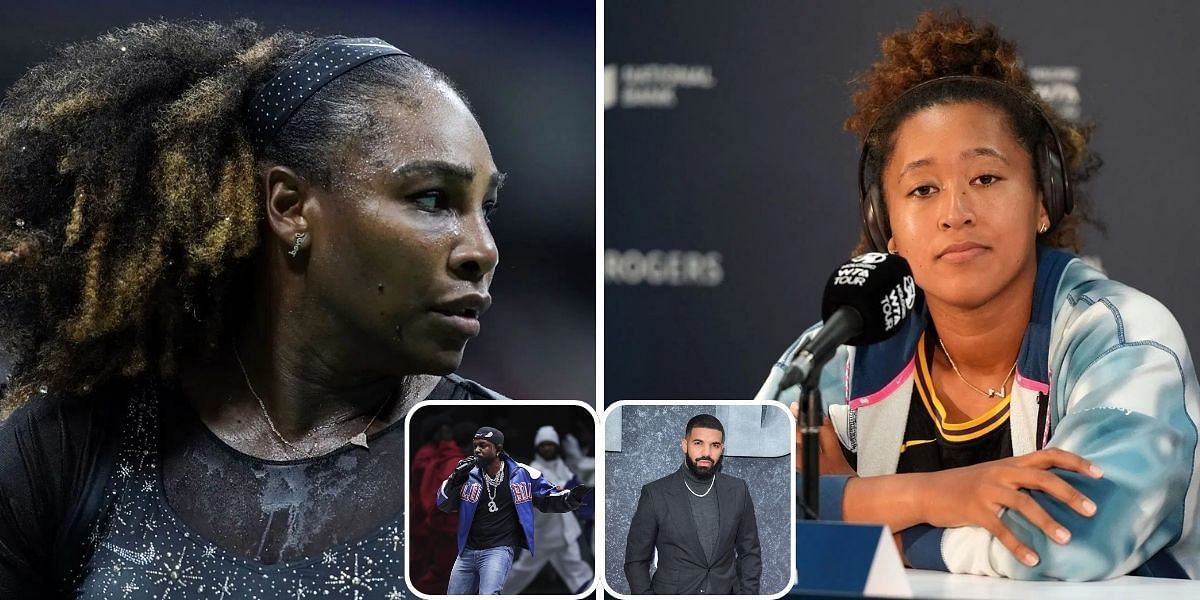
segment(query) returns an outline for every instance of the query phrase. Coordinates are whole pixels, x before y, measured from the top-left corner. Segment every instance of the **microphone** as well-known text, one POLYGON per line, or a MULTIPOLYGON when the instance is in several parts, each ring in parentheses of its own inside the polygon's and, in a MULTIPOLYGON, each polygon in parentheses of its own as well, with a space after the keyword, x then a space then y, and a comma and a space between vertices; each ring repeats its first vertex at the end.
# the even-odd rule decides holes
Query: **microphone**
POLYGON ((818 383, 821 369, 841 344, 866 345, 882 341, 896 334, 913 309, 918 291, 909 265, 901 256, 885 253, 873 252, 854 257, 834 271, 826 285, 822 301, 823 328, 799 348, 785 371, 776 394, 776 400, 786 390, 798 384, 802 386, 799 403, 803 418, 800 433, 803 449, 803 495, 796 498, 804 519, 817 519, 819 515, 819 437, 823 410, 818 383))
POLYGON ((832 357, 838 346, 845 344, 857 346, 873 344, 887 339, 896 334, 913 309, 918 291, 910 268, 906 260, 898 255, 878 252, 869 252, 855 257, 835 270, 826 284, 822 301, 823 326, 819 332, 798 349, 780 382, 779 393, 797 384, 815 385, 820 368, 832 357))

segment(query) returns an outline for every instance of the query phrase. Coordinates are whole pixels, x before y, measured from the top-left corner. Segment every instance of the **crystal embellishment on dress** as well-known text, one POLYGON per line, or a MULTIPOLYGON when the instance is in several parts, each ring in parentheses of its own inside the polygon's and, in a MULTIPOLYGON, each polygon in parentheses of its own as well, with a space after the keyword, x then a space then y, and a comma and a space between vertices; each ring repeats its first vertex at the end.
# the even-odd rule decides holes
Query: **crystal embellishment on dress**
POLYGON ((288 600, 317 597, 357 600, 393 599, 409 597, 404 575, 403 513, 359 541, 332 546, 307 559, 298 559, 289 564, 259 565, 212 544, 194 534, 163 505, 163 489, 159 484, 158 399, 152 390, 130 399, 111 485, 105 490, 109 507, 95 525, 89 543, 93 549, 76 568, 72 587, 76 596, 109 600, 134 600, 165 597, 171 600, 230 600, 235 597, 262 600, 288 600))

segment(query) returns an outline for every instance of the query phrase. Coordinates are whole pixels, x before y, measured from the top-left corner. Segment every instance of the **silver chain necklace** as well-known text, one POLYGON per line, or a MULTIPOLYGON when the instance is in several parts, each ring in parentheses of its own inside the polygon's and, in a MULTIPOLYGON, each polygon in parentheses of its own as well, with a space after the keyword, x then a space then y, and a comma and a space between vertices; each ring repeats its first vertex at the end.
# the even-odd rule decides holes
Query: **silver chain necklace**
POLYGON ((710 481, 710 484, 707 490, 702 494, 697 493, 691 489, 686 480, 686 478, 684 482, 685 486, 694 496, 699 497, 705 497, 712 489, 715 482, 715 472, 710 481))
POLYGON ((480 470, 486 484, 487 490, 487 494, 489 498, 488 507, 489 512, 496 513, 499 509, 496 504, 495 500, 499 487, 504 480, 505 468, 504 462, 500 460, 500 468, 494 478, 487 473, 486 469, 481 468, 480 470))
MULTIPOLYGON (((238 364, 244 376, 247 387, 251 394, 257 401, 264 417, 271 431, 280 442, 293 451, 302 454, 312 454, 317 445, 315 440, 307 452, 306 452, 286 439, 275 426, 266 408, 264 400, 255 392, 236 345, 234 345, 234 353, 238 364)), ((348 443, 367 449, 368 447, 366 432, 382 412, 383 408, 391 403, 390 400, 382 403, 375 414, 361 432, 350 438, 342 446, 348 443)), ((313 428, 313 431, 319 431, 333 427, 338 423, 331 423, 313 428)))
POLYGON ((964 383, 977 392, 989 398, 1003 398, 1007 395, 1005 385, 1013 374, 1017 365, 1016 360, 1012 367, 1001 383, 999 390, 989 388, 986 392, 969 382, 961 373, 946 348, 940 336, 938 340, 939 345, 946 356, 956 374, 964 383))

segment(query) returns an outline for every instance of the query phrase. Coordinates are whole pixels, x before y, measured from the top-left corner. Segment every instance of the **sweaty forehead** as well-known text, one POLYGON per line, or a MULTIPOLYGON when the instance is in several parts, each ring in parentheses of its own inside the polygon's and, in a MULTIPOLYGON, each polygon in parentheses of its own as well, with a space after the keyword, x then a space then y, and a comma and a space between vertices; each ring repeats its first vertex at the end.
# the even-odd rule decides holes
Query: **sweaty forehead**
POLYGON ((429 86, 422 86, 402 98, 385 96, 374 100, 363 116, 362 135, 347 140, 341 152, 341 170, 350 180, 369 181, 413 163, 441 163, 461 165, 486 177, 496 170, 485 138, 469 108, 453 90, 442 82, 429 86))
POLYGON ((458 94, 442 83, 429 88, 422 88, 415 99, 402 101, 385 98, 377 100, 374 112, 380 135, 373 146, 378 151, 372 159, 392 162, 416 159, 429 160, 457 159, 459 163, 467 157, 478 159, 478 146, 486 147, 486 142, 474 116, 458 94))

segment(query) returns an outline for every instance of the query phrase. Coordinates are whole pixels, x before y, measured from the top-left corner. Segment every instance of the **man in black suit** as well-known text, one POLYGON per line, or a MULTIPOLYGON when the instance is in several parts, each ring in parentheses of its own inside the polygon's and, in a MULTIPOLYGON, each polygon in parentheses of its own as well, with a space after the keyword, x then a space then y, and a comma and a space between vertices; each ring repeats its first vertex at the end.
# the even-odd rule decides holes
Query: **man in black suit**
POLYGON ((758 594, 762 564, 753 502, 744 480, 720 473, 724 444, 724 427, 713 415, 701 414, 689 419, 681 445, 685 460, 678 471, 643 486, 636 511, 630 525, 625 554, 625 572, 632 594, 758 594), (658 567, 652 578, 649 571, 655 549, 658 553, 658 567))

